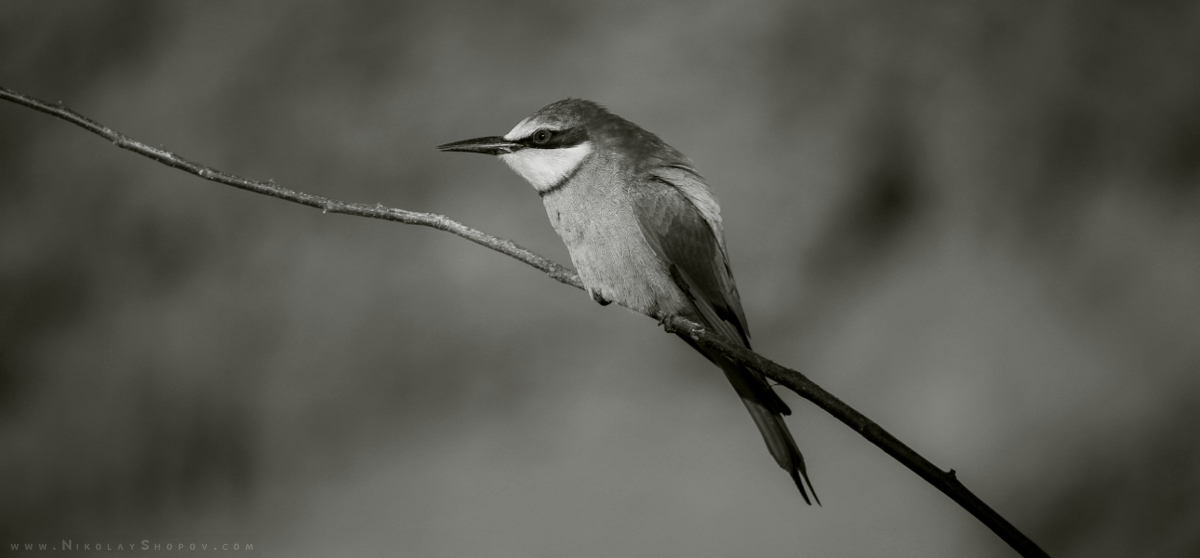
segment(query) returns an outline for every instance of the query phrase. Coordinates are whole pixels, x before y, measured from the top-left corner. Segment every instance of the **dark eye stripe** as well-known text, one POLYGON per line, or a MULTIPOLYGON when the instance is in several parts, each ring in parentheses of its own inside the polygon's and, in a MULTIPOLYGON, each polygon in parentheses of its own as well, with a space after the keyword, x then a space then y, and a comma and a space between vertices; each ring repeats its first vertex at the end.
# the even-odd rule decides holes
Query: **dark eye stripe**
POLYGON ((588 139, 586 129, 582 126, 563 130, 554 130, 540 129, 517 142, 528 148, 541 149, 555 149, 571 147, 581 144, 588 139), (552 135, 547 141, 540 143, 536 143, 533 139, 543 132, 548 132, 552 135))

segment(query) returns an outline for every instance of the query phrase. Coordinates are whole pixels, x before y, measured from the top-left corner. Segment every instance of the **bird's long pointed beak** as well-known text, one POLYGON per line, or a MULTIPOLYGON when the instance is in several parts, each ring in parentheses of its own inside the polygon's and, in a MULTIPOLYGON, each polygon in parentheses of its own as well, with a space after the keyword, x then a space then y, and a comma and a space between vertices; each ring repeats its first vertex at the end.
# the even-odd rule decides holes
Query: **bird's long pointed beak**
POLYGON ((461 152, 480 153, 492 155, 501 155, 511 153, 524 147, 522 144, 509 141, 499 136, 492 136, 465 140, 444 144, 436 148, 442 151, 454 151, 461 152))

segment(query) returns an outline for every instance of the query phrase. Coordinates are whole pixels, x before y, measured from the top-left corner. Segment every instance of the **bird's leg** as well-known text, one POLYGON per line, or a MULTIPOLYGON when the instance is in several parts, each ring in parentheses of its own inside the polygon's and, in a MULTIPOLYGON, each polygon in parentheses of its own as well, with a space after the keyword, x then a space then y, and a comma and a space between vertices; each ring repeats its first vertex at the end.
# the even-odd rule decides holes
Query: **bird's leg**
POLYGON ((663 328, 666 333, 675 333, 678 331, 671 322, 672 315, 665 313, 660 313, 656 312, 654 317, 658 321, 658 325, 663 328))

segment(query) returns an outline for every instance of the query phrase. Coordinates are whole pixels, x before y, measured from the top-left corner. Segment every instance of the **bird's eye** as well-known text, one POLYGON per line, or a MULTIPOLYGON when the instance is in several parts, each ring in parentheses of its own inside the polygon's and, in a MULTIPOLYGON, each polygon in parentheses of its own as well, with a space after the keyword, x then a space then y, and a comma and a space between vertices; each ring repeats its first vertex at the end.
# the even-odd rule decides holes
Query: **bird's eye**
POLYGON ((546 130, 538 130, 533 134, 532 139, 533 143, 537 145, 544 145, 551 139, 552 135, 550 131, 546 130))

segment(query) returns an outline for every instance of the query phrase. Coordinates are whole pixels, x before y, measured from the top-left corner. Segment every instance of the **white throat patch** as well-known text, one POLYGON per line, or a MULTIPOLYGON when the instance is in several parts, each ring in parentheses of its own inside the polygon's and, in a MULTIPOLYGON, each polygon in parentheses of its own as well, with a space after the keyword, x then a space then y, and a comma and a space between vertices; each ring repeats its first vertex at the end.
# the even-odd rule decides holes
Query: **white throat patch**
POLYGON ((538 192, 545 192, 554 188, 578 168, 586 157, 594 151, 591 141, 587 141, 568 148, 548 149, 527 148, 512 153, 499 155, 499 158, 530 183, 538 192))

